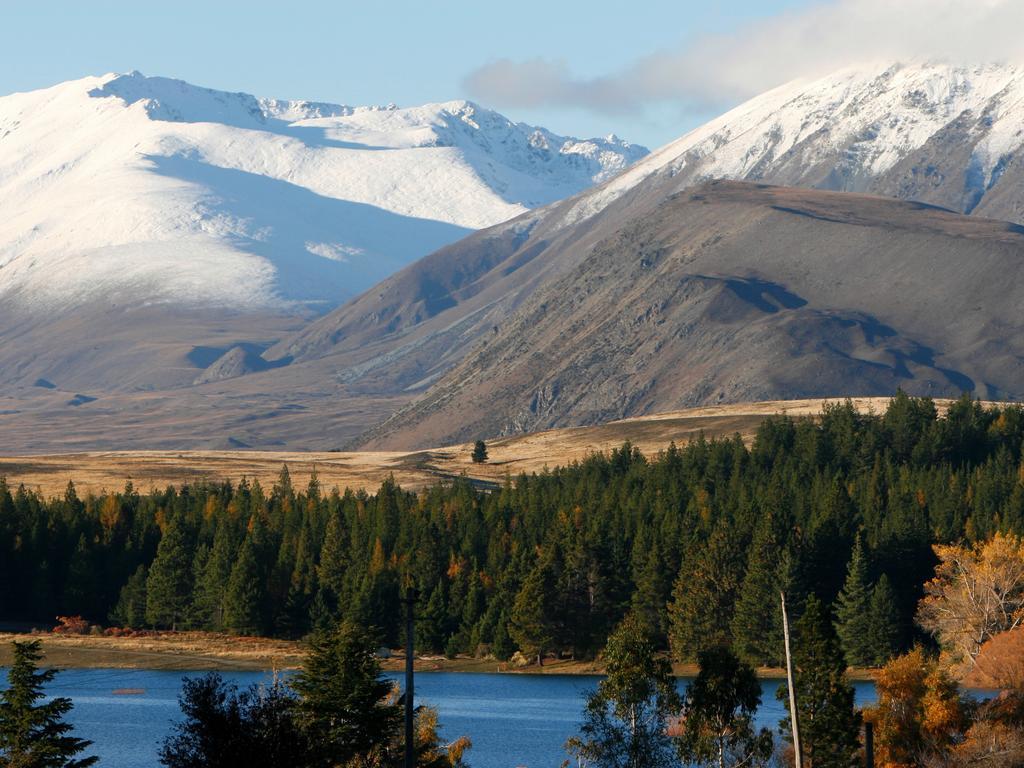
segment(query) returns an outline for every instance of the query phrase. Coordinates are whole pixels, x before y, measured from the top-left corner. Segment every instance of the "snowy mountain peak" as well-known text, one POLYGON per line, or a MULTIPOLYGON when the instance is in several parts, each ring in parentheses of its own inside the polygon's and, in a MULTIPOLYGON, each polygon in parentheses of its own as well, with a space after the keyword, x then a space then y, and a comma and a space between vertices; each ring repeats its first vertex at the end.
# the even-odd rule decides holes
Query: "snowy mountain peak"
MULTIPOLYGON (((654 173, 676 178, 681 186, 722 178, 853 191, 869 191, 932 202, 966 212, 974 211, 991 192, 1024 143, 1024 69, 1009 65, 962 66, 927 61, 904 63, 885 62, 844 69, 824 77, 797 80, 756 97, 665 146, 580 201, 567 216, 568 223, 588 217, 654 173)), ((1019 220, 1024 217, 1024 203, 1014 217, 1014 208, 994 207, 988 214, 1019 220)))
POLYGON ((644 148, 601 139, 581 140, 517 123, 471 102, 457 101, 401 109, 393 105, 364 107, 258 97, 194 86, 184 81, 132 72, 94 77, 0 98, 0 202, 6 214, 0 222, 0 299, 35 308, 71 308, 88 299, 119 294, 144 302, 195 303, 257 308, 298 302, 326 309, 367 288, 405 264, 471 232, 580 191, 613 174, 647 153, 644 148))

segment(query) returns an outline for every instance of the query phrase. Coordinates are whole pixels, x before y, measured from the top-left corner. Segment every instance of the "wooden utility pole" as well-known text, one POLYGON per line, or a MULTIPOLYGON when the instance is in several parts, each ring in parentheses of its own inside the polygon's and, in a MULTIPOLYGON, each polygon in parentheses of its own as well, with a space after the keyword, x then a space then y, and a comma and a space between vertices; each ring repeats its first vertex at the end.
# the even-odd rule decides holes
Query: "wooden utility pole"
POLYGON ((791 724, 795 757, 795 768, 802 768, 802 756, 799 735, 799 729, 793 668, 791 652, 789 627, 784 592, 780 592, 787 674, 787 678, 791 724))
POLYGON ((406 596, 402 601, 406 606, 406 636, 405 669, 404 715, 405 737, 404 768, 415 768, 414 721, 414 608, 418 595, 418 590, 409 586, 406 591, 406 596))

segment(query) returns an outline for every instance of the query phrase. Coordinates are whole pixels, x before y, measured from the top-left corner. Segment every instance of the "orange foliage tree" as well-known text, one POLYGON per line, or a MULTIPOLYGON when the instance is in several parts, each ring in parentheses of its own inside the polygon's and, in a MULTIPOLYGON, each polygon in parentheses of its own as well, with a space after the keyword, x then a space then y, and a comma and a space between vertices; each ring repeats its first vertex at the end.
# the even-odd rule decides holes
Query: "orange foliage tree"
POLYGON ((920 647, 909 653, 892 660, 880 672, 876 681, 878 700, 876 706, 865 711, 865 719, 874 724, 876 735, 876 757, 879 768, 912 768, 930 762, 930 758, 946 754, 961 741, 970 724, 970 706, 961 696, 958 686, 939 665, 936 660, 927 656, 920 647))
POLYGON ((996 635, 985 643, 976 659, 975 666, 966 680, 968 684, 976 687, 1017 691, 1024 694, 1024 627, 1019 627, 996 635))
POLYGON ((971 548, 953 545, 936 545, 934 549, 939 561, 934 578, 925 585, 925 596, 919 605, 917 620, 921 627, 935 636, 954 661, 972 666, 983 644, 996 634, 1015 628, 1024 622, 1024 540, 1015 535, 996 534, 990 541, 979 543, 971 548))

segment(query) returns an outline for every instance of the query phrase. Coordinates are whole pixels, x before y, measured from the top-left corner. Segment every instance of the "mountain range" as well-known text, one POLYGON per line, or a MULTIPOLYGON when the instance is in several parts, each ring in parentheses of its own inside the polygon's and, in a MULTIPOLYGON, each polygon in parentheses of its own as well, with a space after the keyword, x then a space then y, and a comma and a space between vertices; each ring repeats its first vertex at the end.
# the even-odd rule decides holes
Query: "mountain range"
MULTIPOLYGON (((54 441, 31 427, 45 418, 68 444, 84 447, 412 447, 638 415, 702 404, 773 398, 891 394, 898 386, 913 393, 954 396, 965 389, 990 399, 1021 398, 1020 269, 1024 252, 1024 188, 1020 161, 1024 131, 1024 71, 1010 66, 965 67, 920 63, 862 67, 788 84, 751 100, 649 155, 616 140, 576 154, 573 142, 501 121, 515 147, 555 146, 582 159, 530 165, 539 192, 492 193, 494 221, 430 212, 432 226, 463 227, 462 233, 325 315, 309 318, 309 305, 328 300, 297 288, 303 271, 277 252, 273 236, 239 235, 239 212, 224 213, 223 240, 242 253, 264 253, 276 271, 247 301, 190 309, 168 325, 164 298, 131 309, 137 319, 161 307, 160 322, 130 321, 121 310, 96 309, 72 292, 67 302, 77 326, 106 328, 90 350, 67 354, 78 331, 50 324, 45 337, 5 332, 0 423, 17 446, 42 451, 54 441), (160 361, 161 379, 130 374, 147 355, 160 361), (554 182, 567 166, 581 170, 576 191, 554 182), (46 373, 61 354, 64 382, 46 373)), ((360 150, 331 146, 374 163, 380 153, 418 152, 429 171, 431 152, 459 147, 463 158, 481 155, 452 139, 439 139, 434 119, 400 110, 359 110, 213 94, 195 114, 170 107, 170 96, 135 98, 127 84, 150 81, 133 75, 91 84, 88 92, 114 87, 124 92, 95 99, 143 120, 208 137, 203 148, 180 152, 180 135, 138 155, 135 172, 168 179, 160 163, 193 161, 220 168, 238 135, 269 134, 235 155, 294 180, 304 167, 278 158, 302 142, 312 157, 328 150, 312 141, 360 144, 360 150), (396 150, 379 127, 414 124, 396 150), (238 126, 246 120, 269 123, 270 129, 238 126), (434 137, 409 150, 421 131, 434 137)), ((365 247, 321 231, 334 222, 326 208, 292 221, 293 242, 365 247)), ((17 280, 26 269, 0 270, 0 296, 50 296, 17 280)), ((478 107, 456 103, 455 135, 479 136, 465 124, 491 125, 478 107)), ((48 230, 9 239, 8 266, 48 230)), ((533 157, 499 142, 504 162, 472 166, 524 169, 507 157, 533 157)), ((0 112, 0 156, 4 155, 11 112, 0 112)), ((401 216, 428 219, 427 213, 388 202, 401 216)), ((455 161, 442 153, 437 162, 448 174, 455 161)), ((244 209, 250 199, 240 186, 234 199, 244 209)), ((201 274, 206 262, 180 257, 201 274)), ((443 206, 460 207, 446 189, 443 206)), ((86 224, 67 229, 71 243, 86 224)), ((385 232, 370 218, 367 233, 385 232)))

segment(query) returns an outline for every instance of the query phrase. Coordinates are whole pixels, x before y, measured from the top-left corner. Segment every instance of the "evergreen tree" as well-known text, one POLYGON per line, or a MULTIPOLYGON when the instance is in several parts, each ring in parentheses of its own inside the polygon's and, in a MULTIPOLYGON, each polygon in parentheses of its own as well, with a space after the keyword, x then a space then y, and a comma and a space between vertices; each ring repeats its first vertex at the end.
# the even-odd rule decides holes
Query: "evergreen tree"
POLYGON ((329 605, 337 606, 341 597, 344 593, 346 576, 348 568, 348 550, 349 542, 344 520, 340 513, 330 514, 320 555, 320 562, 318 568, 319 583, 327 594, 325 598, 329 605))
POLYGON ((744 661, 756 665, 779 666, 783 663, 783 645, 781 615, 778 609, 778 596, 781 590, 789 594, 793 585, 793 559, 789 551, 781 547, 775 531, 774 517, 768 513, 759 521, 749 553, 747 568, 739 589, 732 623, 733 647, 744 661))
MULTIPOLYGON (((801 744, 807 768, 851 768, 855 765, 859 744, 860 715, 854 708, 854 690, 846 678, 846 663, 842 649, 825 609, 815 595, 807 599, 803 615, 795 624, 793 641, 794 675, 801 744)), ((790 718, 786 716, 780 725, 788 740, 792 741, 790 718)), ((782 701, 788 701, 788 687, 783 683, 776 696, 782 701)))
POLYGON ((471 458, 474 463, 485 463, 488 459, 488 452, 486 444, 483 440, 477 440, 474 445, 473 452, 472 450, 471 458))
POLYGON ((117 604, 110 615, 110 619, 118 625, 127 628, 140 628, 145 626, 146 620, 147 594, 146 595, 147 577, 145 566, 140 565, 121 589, 117 604))
POLYGON ((536 657, 538 665, 543 665, 543 655, 552 647, 554 640, 553 622, 546 607, 553 596, 553 585, 549 570, 542 561, 532 569, 525 579, 514 601, 510 617, 509 634, 522 653, 528 657, 536 657))
POLYGON ((606 677, 598 685, 597 690, 588 696, 579 736, 568 740, 566 747, 583 764, 604 768, 666 768, 676 763, 671 740, 667 732, 668 720, 681 710, 681 702, 668 660, 658 655, 646 624, 641 618, 631 614, 625 618, 610 636, 604 654, 606 677))
POLYGON ((209 555, 199 572, 195 590, 193 612, 203 629, 218 631, 224 629, 224 599, 236 555, 234 538, 227 520, 222 518, 218 524, 209 555))
POLYGON ((740 549, 733 533, 727 525, 714 530, 705 546, 685 562, 676 581, 672 602, 669 607, 670 637, 674 656, 681 660, 692 660, 703 647, 727 644, 731 637, 730 627, 743 563, 739 559, 740 549))
POLYGON ((13 642, 13 660, 8 672, 8 687, 0 695, 0 765, 12 768, 86 768, 98 762, 96 757, 77 757, 93 743, 70 735, 74 728, 63 720, 73 706, 70 699, 61 697, 38 703, 47 697, 43 688, 55 678, 57 672, 53 669, 39 671, 38 664, 42 657, 40 641, 13 642))
POLYGON ((245 635, 259 635, 265 626, 264 616, 266 593, 257 560, 255 547, 251 537, 247 537, 243 544, 228 581, 224 599, 224 627, 233 633, 245 635))
POLYGON ((91 550, 84 534, 81 534, 69 565, 66 583, 63 593, 64 602, 63 609, 66 614, 71 615, 81 614, 93 618, 103 618, 96 600, 100 597, 100 583, 98 569, 91 550))
POLYGON ((698 655, 699 673, 687 689, 683 704, 682 733, 677 742, 681 760, 690 765, 716 765, 720 768, 728 766, 747 766, 767 763, 772 753, 772 735, 768 729, 755 730, 753 724, 756 712, 761 702, 761 686, 752 667, 742 662, 726 646, 702 650, 698 655))
MULTIPOLYGON (((313 748, 315 765, 324 767, 342 765, 382 749, 387 750, 391 742, 390 738, 401 722, 401 708, 387 699, 393 687, 383 676, 375 654, 377 643, 373 634, 348 622, 342 622, 334 632, 314 635, 301 672, 295 678, 294 687, 300 697, 298 708, 299 721, 313 748)), ((385 763, 396 755, 384 755, 385 763)))
POLYGON ((855 540, 845 582, 837 600, 835 629, 840 639, 847 663, 851 666, 865 666, 872 663, 875 655, 870 641, 871 613, 870 609, 871 595, 867 558, 861 534, 858 533, 855 540))
POLYGON ((160 541, 156 556, 150 568, 147 583, 147 596, 146 619, 152 626, 176 629, 187 616, 191 595, 191 583, 192 573, 190 551, 183 526, 176 518, 168 526, 160 541))
POLYGON ((883 574, 873 588, 869 608, 868 644, 871 650, 871 663, 877 666, 885 665, 900 649, 902 631, 901 618, 894 591, 887 576, 883 574))

